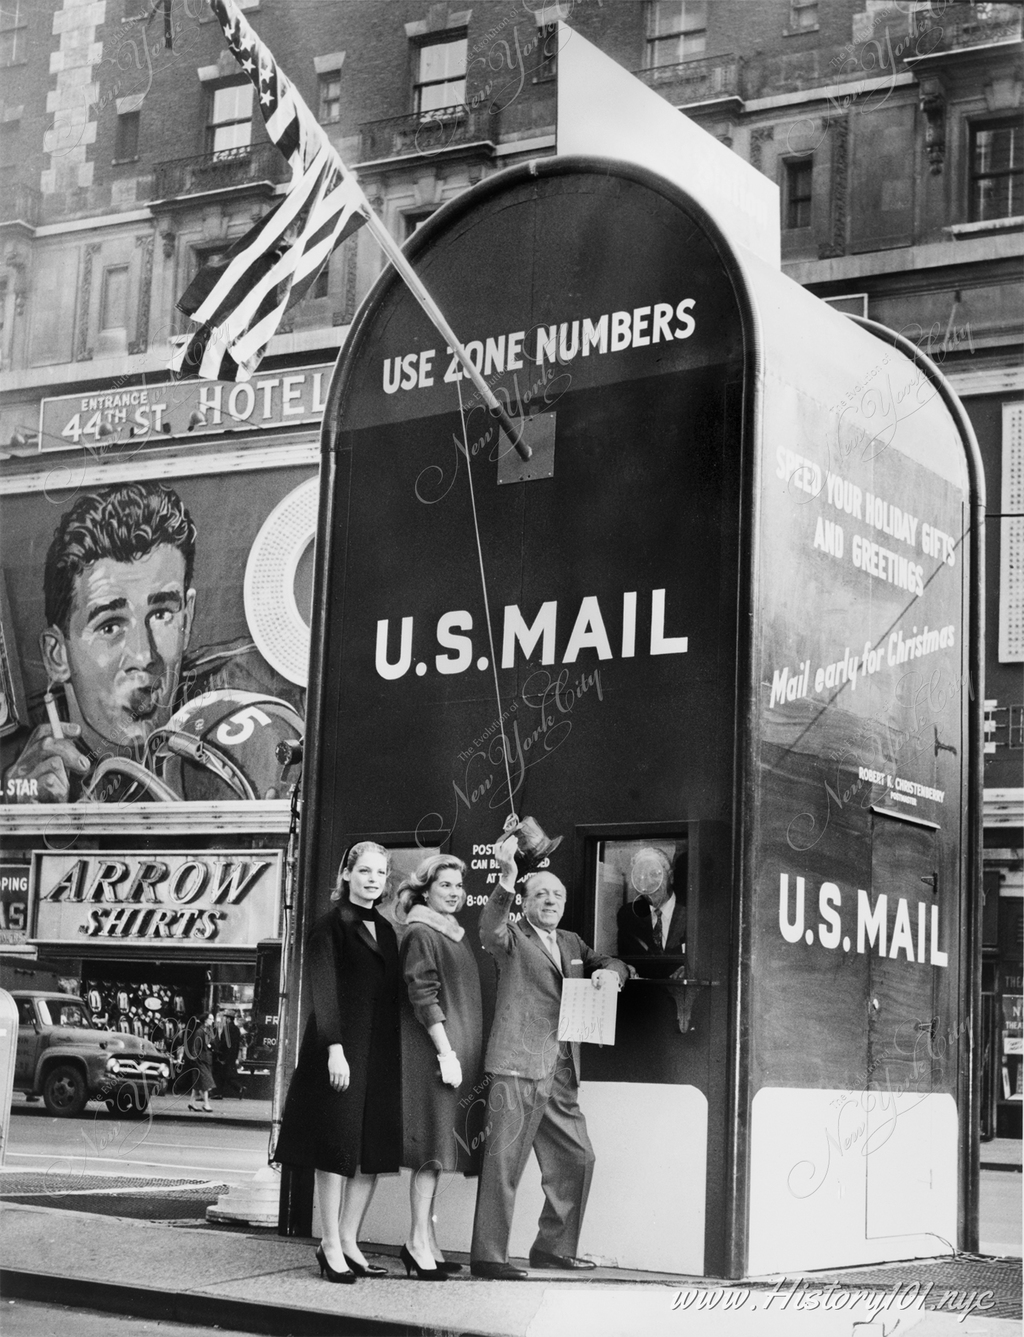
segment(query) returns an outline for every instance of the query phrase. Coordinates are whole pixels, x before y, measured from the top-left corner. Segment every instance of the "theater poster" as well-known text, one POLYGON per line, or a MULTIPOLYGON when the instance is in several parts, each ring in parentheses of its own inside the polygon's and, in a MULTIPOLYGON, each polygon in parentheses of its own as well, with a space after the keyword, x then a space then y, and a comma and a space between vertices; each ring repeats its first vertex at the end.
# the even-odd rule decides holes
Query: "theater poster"
POLYGON ((287 798, 299 774, 305 706, 317 489, 316 465, 305 460, 248 470, 237 453, 226 470, 194 456, 187 464, 139 460, 136 470, 59 467, 11 483, 0 498, 0 554, 3 566, 0 727, 1 800, 7 806, 57 804, 260 802, 287 798))

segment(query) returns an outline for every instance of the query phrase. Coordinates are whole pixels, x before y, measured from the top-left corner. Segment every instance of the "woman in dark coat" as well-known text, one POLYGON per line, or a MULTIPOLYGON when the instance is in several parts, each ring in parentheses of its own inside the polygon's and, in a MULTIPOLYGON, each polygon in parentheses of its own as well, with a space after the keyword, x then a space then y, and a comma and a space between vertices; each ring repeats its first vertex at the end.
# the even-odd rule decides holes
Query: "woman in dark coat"
POLYGON ((389 866, 389 852, 371 841, 355 845, 342 865, 333 898, 334 908, 311 929, 307 957, 309 985, 313 1004, 286 1102, 274 1160, 284 1164, 314 1168, 324 1234, 316 1258, 331 1280, 353 1281, 356 1276, 386 1271, 367 1264, 356 1239, 379 1173, 398 1171, 401 1158, 401 1098, 399 1020, 401 981, 395 929, 375 908, 385 888, 389 866))
POLYGON ((401 944, 401 960, 407 993, 403 1003, 402 1032, 403 1074, 403 1163, 414 1171, 411 1184, 411 1229, 404 1257, 408 1268, 414 1263, 420 1276, 438 1266, 443 1273, 458 1270, 460 1265, 445 1263, 434 1234, 433 1207, 442 1170, 478 1174, 485 1100, 481 1090, 483 1037, 480 980, 475 957, 455 916, 465 903, 463 861, 447 854, 428 857, 400 889, 399 902, 406 919, 401 944))
POLYGON ((214 1016, 209 1012, 201 1021, 197 1018, 190 1033, 186 1033, 185 1046, 185 1059, 190 1065, 194 1075, 193 1090, 194 1095, 202 1095, 203 1103, 200 1107, 189 1102, 188 1109, 195 1111, 212 1112, 209 1093, 215 1086, 212 1069, 213 1057, 213 1032, 214 1016))

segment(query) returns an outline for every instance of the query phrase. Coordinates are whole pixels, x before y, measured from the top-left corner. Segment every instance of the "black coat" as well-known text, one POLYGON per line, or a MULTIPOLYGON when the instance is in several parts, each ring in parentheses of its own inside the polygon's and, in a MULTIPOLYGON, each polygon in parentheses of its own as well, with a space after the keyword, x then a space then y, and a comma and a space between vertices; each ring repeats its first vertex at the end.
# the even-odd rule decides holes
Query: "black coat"
POLYGON ((184 1045, 184 1060, 191 1070, 193 1077, 192 1091, 202 1093, 213 1090, 216 1084, 212 1072, 213 1057, 212 1038, 205 1025, 199 1025, 186 1034, 184 1045))
POLYGON ((402 985, 396 937, 391 923, 375 913, 376 942, 351 904, 342 901, 314 925, 307 944, 306 973, 313 1004, 285 1105, 274 1161, 284 1164, 311 1167, 344 1175, 397 1171, 401 1162, 402 1140, 400 1060, 400 996, 402 985), (328 1045, 340 1042, 351 1071, 350 1085, 343 1093, 331 1089, 328 1072, 328 1045))
POLYGON ((214 1058, 223 1068, 234 1070, 240 1050, 240 1031, 230 1018, 226 1018, 222 1030, 217 1034, 214 1045, 214 1058))

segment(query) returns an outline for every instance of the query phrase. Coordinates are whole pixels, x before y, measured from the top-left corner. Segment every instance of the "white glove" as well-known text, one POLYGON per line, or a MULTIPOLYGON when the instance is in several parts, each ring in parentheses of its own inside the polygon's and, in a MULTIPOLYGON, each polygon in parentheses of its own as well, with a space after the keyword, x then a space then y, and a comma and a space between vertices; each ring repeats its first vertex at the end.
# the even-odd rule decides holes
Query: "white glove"
POLYGON ((442 1081, 446 1084, 456 1088, 462 1084, 462 1071, 456 1052, 451 1050, 446 1053, 437 1055, 442 1081))

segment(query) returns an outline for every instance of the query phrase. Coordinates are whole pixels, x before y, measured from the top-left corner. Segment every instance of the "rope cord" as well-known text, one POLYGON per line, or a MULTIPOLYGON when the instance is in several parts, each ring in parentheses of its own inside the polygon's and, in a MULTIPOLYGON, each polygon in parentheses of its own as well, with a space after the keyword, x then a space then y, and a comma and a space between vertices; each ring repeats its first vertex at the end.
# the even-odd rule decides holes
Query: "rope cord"
POLYGON ((463 450, 465 455, 475 539, 488 638, 499 728, 501 732, 502 748, 511 818, 516 818, 509 760, 509 747, 502 716, 502 705, 494 644, 493 631, 475 499, 466 421, 460 380, 456 380, 463 441, 463 450))

